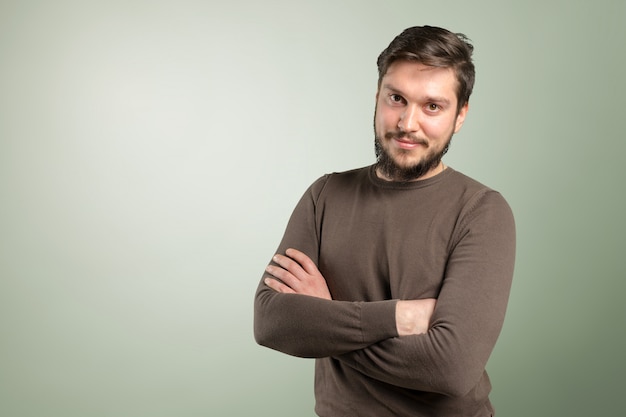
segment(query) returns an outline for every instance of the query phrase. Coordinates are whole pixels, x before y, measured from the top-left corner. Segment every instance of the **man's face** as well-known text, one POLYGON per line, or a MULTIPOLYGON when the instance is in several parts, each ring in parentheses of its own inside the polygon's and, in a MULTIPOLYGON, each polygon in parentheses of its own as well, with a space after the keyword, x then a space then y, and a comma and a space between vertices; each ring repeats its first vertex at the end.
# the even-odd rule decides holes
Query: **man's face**
POLYGON ((452 68, 437 68, 410 61, 396 61, 390 65, 382 79, 376 98, 376 109, 374 123, 378 161, 377 172, 380 177, 390 180, 403 181, 429 178, 438 172, 440 161, 454 133, 459 131, 464 121, 468 108, 467 103, 457 113, 457 99, 456 92, 457 82, 452 68))

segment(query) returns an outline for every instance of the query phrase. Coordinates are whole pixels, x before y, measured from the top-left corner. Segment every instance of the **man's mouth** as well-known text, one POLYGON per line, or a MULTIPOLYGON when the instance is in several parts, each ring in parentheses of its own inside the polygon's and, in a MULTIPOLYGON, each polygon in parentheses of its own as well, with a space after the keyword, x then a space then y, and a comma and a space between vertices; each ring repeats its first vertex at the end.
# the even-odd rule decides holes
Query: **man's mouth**
POLYGON ((408 135, 404 133, 390 132, 385 135, 387 139, 392 139, 399 143, 402 147, 413 148, 419 145, 426 147, 429 147, 428 142, 423 139, 418 138, 412 135, 408 135))

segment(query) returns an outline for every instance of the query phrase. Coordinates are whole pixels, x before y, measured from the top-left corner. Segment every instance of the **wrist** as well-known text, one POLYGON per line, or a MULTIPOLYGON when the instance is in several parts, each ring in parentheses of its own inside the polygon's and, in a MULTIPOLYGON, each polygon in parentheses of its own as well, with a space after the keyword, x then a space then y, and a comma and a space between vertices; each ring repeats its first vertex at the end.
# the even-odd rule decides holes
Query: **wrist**
POLYGON ((406 336, 412 334, 414 330, 415 316, 414 312, 409 306, 407 302, 401 300, 396 303, 396 325, 397 331, 399 336, 406 336))
POLYGON ((429 330, 430 321, 436 303, 436 299, 422 299, 420 300, 400 300, 396 305, 396 325, 399 336, 416 335, 425 333, 429 330))

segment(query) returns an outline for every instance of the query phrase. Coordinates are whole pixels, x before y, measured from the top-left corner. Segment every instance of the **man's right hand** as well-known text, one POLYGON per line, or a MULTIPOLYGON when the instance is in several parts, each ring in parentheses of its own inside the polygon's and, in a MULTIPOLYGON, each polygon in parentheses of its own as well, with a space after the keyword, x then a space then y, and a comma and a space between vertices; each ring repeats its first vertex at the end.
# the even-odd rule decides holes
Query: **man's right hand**
POLYGON ((278 265, 268 265, 266 272, 272 276, 265 279, 265 284, 274 290, 281 293, 292 293, 312 296, 328 300, 332 299, 327 283, 314 262, 305 254, 298 250, 290 248, 286 250, 285 256, 277 254, 273 257, 273 261, 278 265))
POLYGON ((409 300, 401 300, 396 303, 396 324, 399 337, 400 336, 416 335, 426 333, 429 328, 430 322, 436 303, 436 299, 432 298, 427 299, 409 300))

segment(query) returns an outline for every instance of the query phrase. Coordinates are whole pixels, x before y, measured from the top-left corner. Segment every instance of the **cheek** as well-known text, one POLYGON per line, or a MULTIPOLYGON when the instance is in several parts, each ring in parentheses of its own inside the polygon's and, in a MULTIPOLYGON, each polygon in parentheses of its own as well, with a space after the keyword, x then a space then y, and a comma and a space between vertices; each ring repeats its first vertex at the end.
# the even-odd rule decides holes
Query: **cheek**
POLYGON ((375 121, 378 128, 386 129, 393 128, 398 124, 398 120, 394 112, 381 108, 380 107, 376 113, 375 121))
POLYGON ((425 133, 433 138, 438 137, 446 137, 453 133, 455 129, 455 125, 454 122, 447 119, 435 119, 422 124, 422 128, 425 133))
POLYGON ((374 127, 376 132, 378 132, 382 129, 384 129, 384 119, 382 115, 380 110, 377 108, 374 117, 374 127))

